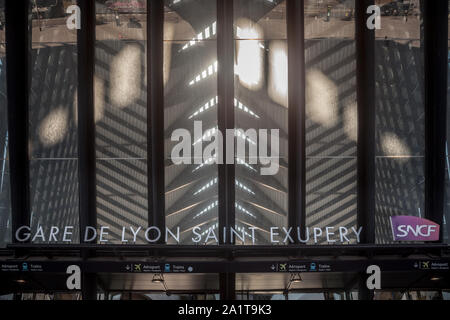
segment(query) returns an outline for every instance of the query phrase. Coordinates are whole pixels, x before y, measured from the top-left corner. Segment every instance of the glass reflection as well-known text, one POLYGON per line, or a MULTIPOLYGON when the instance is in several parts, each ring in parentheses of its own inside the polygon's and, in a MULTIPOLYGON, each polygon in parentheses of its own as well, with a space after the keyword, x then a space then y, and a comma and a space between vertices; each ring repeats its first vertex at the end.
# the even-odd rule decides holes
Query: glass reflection
MULTIPOLYGON (((355 0, 335 1, 323 1, 307 0, 305 4, 305 18, 306 102, 306 225, 310 228, 333 228, 336 233, 341 230, 356 230, 356 213, 357 199, 356 188, 357 174, 356 170, 357 132, 356 73, 355 25, 354 12, 355 0)), ((357 238, 353 236, 348 239, 340 238, 345 243, 355 243, 357 238)), ((325 236, 318 238, 318 244, 329 244, 325 236)), ((312 235, 309 244, 316 244, 312 235)))
MULTIPOLYGON (((165 176, 165 188, 166 226, 171 229, 180 228, 180 244, 194 244, 194 227, 202 237, 198 245, 217 245, 218 235, 218 192, 216 156, 215 152, 204 159, 193 159, 193 164, 174 165, 171 156, 172 148, 178 143, 170 140, 175 129, 186 129, 192 137, 191 149, 203 146, 205 148, 208 142, 217 132, 217 105, 218 101, 217 84, 218 63, 217 58, 217 24, 216 1, 202 0, 179 1, 167 0, 165 4, 164 29, 164 67, 165 101, 164 105, 165 121, 165 157, 166 161, 165 176), (195 138, 194 121, 201 121, 202 132, 195 138)), ((169 239, 169 244, 174 244, 173 239, 169 239)))
POLYGON ((235 124, 238 144, 242 133, 246 131, 246 149, 250 150, 255 144, 256 137, 251 137, 252 130, 267 129, 279 129, 280 147, 280 166, 278 172, 274 175, 261 175, 260 170, 263 165, 258 161, 249 158, 248 152, 244 155, 236 154, 236 169, 235 204, 236 228, 242 239, 236 238, 236 244, 270 244, 270 228, 275 226, 281 228, 287 226, 288 174, 287 132, 288 128, 287 119, 288 112, 287 107, 287 51, 286 18, 286 1, 256 1, 234 0, 234 22, 236 54, 235 59, 235 124), (251 236, 251 232, 249 228, 255 228, 255 240, 251 236))
MULTIPOLYGON (((135 229, 146 226, 148 222, 147 161, 147 74, 146 69, 147 31, 147 0, 125 1, 104 1, 96 0, 96 19, 95 72, 94 82, 95 102, 96 137, 97 223, 98 227, 105 226, 109 227, 107 240, 111 243, 121 243, 122 226, 131 226, 135 229)), ((136 239, 136 243, 147 243, 142 232, 136 239)), ((132 235, 128 233, 128 238, 132 235)))
POLYGON ((67 226, 73 226, 73 242, 78 242, 79 233, 78 226, 78 148, 76 115, 77 105, 77 31, 68 29, 66 22, 68 15, 66 11, 67 7, 77 2, 71 1, 55 0, 57 1, 30 1, 31 29, 32 42, 31 47, 31 88, 29 94, 29 138, 30 166, 30 203, 31 207, 30 224, 34 232, 41 226, 46 233, 53 225, 61 229, 67 226))
POLYGON ((321 38, 325 39, 330 38, 354 38, 355 31, 354 27, 355 9, 355 0, 343 0, 339 1, 325 0, 305 0, 305 38, 308 39, 321 38))
POLYGON ((402 1, 375 1, 381 7, 381 29, 376 30, 375 55, 376 109, 376 243, 392 243, 390 216, 405 215, 423 217, 424 201, 424 89, 423 61, 421 31, 422 27, 421 21, 420 0, 406 2, 402 1))

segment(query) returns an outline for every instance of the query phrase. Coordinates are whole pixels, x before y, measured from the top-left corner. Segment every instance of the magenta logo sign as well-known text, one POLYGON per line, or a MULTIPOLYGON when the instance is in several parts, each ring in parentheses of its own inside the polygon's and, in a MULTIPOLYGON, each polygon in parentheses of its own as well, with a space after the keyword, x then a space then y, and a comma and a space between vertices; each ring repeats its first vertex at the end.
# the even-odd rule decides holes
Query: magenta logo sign
POLYGON ((391 222, 394 241, 439 241, 439 234, 440 226, 432 221, 425 219, 417 217, 411 216, 390 216, 391 222))

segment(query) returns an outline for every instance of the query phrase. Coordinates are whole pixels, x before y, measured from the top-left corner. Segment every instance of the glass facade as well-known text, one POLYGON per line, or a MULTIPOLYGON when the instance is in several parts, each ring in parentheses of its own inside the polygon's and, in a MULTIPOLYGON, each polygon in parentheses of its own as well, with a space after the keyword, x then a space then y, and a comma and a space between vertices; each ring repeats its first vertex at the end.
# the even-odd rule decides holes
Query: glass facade
POLYGON ((419 1, 412 1, 407 5, 403 5, 402 1, 394 1, 391 6, 379 3, 381 10, 381 29, 375 31, 376 41, 375 41, 376 123, 376 210, 375 214, 376 242, 380 244, 393 243, 389 217, 401 215, 424 217, 425 186, 424 167, 425 142, 424 75, 423 41, 422 34, 423 27, 421 21, 422 13, 419 1))
MULTIPOLYGON (((331 227, 338 231, 341 226, 348 230, 357 229, 356 217, 357 203, 357 193, 356 189, 357 177, 356 167, 357 137, 356 69, 355 27, 354 14, 355 0, 342 1, 337 6, 334 1, 310 1, 305 1, 305 15, 306 113, 306 226, 313 229, 331 227)), ((312 236, 308 244, 330 244, 324 236, 315 240, 312 236)), ((346 243, 356 243, 356 238, 352 238, 346 243)))
POLYGON ((218 184, 217 155, 214 151, 205 155, 206 146, 217 140, 217 128, 218 124, 217 107, 218 102, 217 79, 218 66, 217 55, 217 10, 215 1, 197 0, 193 1, 165 1, 164 24, 164 93, 165 175, 165 193, 166 227, 174 231, 179 228, 180 244, 194 244, 193 231, 196 227, 202 239, 198 244, 217 244, 216 238, 218 233, 218 184), (190 145, 195 154, 188 161, 175 165, 172 153, 179 141, 175 133, 178 129, 187 130, 191 139, 190 145), (196 153, 199 148, 200 154, 196 153), (197 132, 195 125, 199 128, 197 132))
MULTIPOLYGON (((96 0, 96 5, 94 99, 95 110, 96 146, 97 219, 97 227, 109 227, 107 239, 112 243, 121 243, 122 226, 131 226, 136 229, 140 226, 146 226, 148 221, 147 168, 147 75, 146 67, 147 25, 146 1, 136 1, 125 3, 96 0)), ((143 236, 139 235, 135 241, 143 244, 143 236)))
MULTIPOLYGON (((30 3, 31 27, 31 46, 30 50, 31 62, 31 85, 29 93, 29 146, 30 168, 30 227, 36 232, 41 226, 46 232, 54 225, 61 230, 68 226, 73 228, 73 242, 79 241, 78 215, 78 175, 77 104, 77 35, 76 30, 69 30, 66 25, 65 16, 65 8, 68 4, 60 0, 55 2, 54 6, 48 7, 41 3, 30 3)), ((36 238, 35 242, 46 241, 41 238, 36 238)))
MULTIPOLYGON (((439 159, 445 161, 445 185, 424 184, 437 180, 424 151, 439 155, 439 144, 430 143, 430 134, 445 131, 450 138, 450 108, 447 113, 447 128, 441 123, 431 130, 439 115, 434 114, 426 80, 442 74, 443 61, 434 67, 425 53, 435 49, 450 55, 450 31, 446 48, 433 42, 429 1, 374 0, 380 11, 380 27, 372 32, 357 25, 365 11, 358 0, 97 0, 83 3, 74 0, 28 1, 27 7, 5 6, 11 17, 5 23, 4 2, 0 0, 0 300, 10 298, 7 293, 20 291, 22 300, 47 299, 158 300, 209 300, 232 298, 247 300, 358 300, 419 300, 448 299, 450 252, 450 159, 448 142, 439 159), (440 210, 431 213, 425 196, 440 195, 440 186, 445 188, 441 241, 420 238, 409 242, 395 240, 393 217, 439 219, 440 210), (364 276, 372 262, 382 269, 383 289, 369 290, 364 276), (29 99, 22 127, 29 130, 26 147, 9 124, 21 124, 19 93, 29 99), (75 266, 88 273, 81 286, 68 293, 68 268, 75 266), (12 221, 30 224, 30 241, 19 244, 12 237, 12 221), (5 35, 5 27, 23 21, 16 33, 28 39, 27 57, 14 57, 26 43, 5 35), (95 242, 81 241, 91 217, 96 219, 97 235, 95 242), (78 30, 67 25, 80 3, 83 7, 83 28, 78 30), (21 207, 21 187, 14 179, 29 183, 30 208, 21 207), (158 228, 164 241, 154 243, 147 238, 149 228, 158 228), (18 77, 6 77, 6 63, 17 69, 18 77), (60 236, 69 227, 71 243, 60 236), (27 159, 30 171, 17 172, 27 159), (92 123, 80 115, 93 111, 92 123), (298 32, 304 32, 304 41, 297 42, 298 32), (28 59, 29 71, 19 66, 28 59), (7 91, 9 83, 22 85, 7 91), (88 195, 90 187, 95 188, 95 195, 88 195), (373 69, 375 73, 367 76, 364 71, 373 69), (87 38, 86 29, 96 32, 87 38), (50 236, 57 227, 59 236, 50 236), (366 237, 366 228, 375 232, 366 237), (308 234, 299 234, 304 226, 308 234)), ((445 90, 438 90, 436 108, 445 100, 445 90)), ((420 233, 423 227, 410 224, 408 231, 420 233)), ((450 107, 450 88, 447 84, 447 103, 450 107)), ((450 18, 440 15, 440 24, 450 18)))
MULTIPOLYGON (((306 160, 305 219, 310 236, 308 244, 330 244, 335 242, 322 235, 326 227, 357 231, 357 164, 358 120, 356 68, 355 1, 304 1, 304 20, 305 84, 288 84, 288 46, 286 1, 254 1, 234 0, 232 12, 234 65, 233 101, 235 153, 234 228, 245 240, 237 239, 236 244, 272 244, 271 227, 288 228, 289 190, 288 136, 289 88, 305 87, 306 160), (275 174, 263 175, 261 157, 261 131, 267 131, 266 141, 275 137, 274 128, 278 134, 278 165, 275 174), (311 237, 313 230, 320 230, 321 238, 311 237), (239 153, 239 145, 243 145, 245 153, 239 153), (256 158, 249 153, 258 150, 256 158), (249 234, 253 228, 255 239, 249 234)), ((217 244, 216 238, 205 236, 219 230, 218 154, 206 152, 209 142, 218 142, 219 108, 218 14, 215 0, 165 1, 163 29, 164 140, 165 224, 172 231, 179 229, 179 242, 170 236, 168 244, 217 244), (202 150, 191 158, 191 163, 174 164, 174 151, 179 141, 177 130, 184 130, 191 138, 190 151, 202 150), (205 241, 194 241, 191 233, 199 231, 205 241)), ((148 82, 147 1, 117 2, 96 0, 95 5, 95 71, 92 83, 94 92, 97 205, 97 225, 109 228, 109 241, 120 244, 123 227, 145 227, 153 213, 149 207, 148 138, 148 82)), ((375 149, 375 228, 377 244, 393 243, 390 217, 400 215, 424 217, 425 186, 424 161, 425 146, 424 69, 422 9, 419 1, 385 3, 379 0, 381 29, 375 30, 375 149)), ((30 3, 30 43, 29 138, 31 207, 30 221, 31 229, 72 226, 78 240, 79 209, 78 150, 77 115, 77 31, 66 27, 67 9, 73 2, 60 0, 50 6, 41 2, 30 3)), ((1 127, 1 224, 6 231, 10 223, 5 71, 0 74, 3 91, 1 127)), ((448 205, 446 201, 443 225, 444 237, 448 240, 448 205)), ((2 47, 1 70, 5 70, 4 26, 1 25, 2 47)), ((340 244, 355 244, 358 238, 347 239, 340 244)), ((140 233, 135 241, 145 244, 144 234, 140 233)))
POLYGON ((236 238, 236 244, 270 244, 270 230, 271 226, 287 227, 288 203, 288 91, 286 1, 274 1, 270 3, 259 1, 234 0, 235 60, 234 100, 235 114, 236 144, 245 143, 245 155, 236 153, 235 204, 236 228, 246 241, 236 238), (262 145, 260 130, 267 130, 267 140, 272 141, 274 133, 272 129, 278 129, 279 143, 279 165, 274 175, 262 175, 263 159, 253 158, 250 152, 258 143, 260 148, 266 148, 270 157, 271 148, 262 145), (251 238, 249 227, 255 228, 255 239, 251 238))

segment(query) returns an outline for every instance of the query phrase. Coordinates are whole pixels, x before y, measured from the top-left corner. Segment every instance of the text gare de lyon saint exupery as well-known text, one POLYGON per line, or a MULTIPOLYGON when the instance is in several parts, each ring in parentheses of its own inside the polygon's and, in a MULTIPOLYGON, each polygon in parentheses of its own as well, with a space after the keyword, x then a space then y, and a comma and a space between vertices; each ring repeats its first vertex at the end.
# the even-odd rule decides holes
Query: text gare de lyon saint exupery
MULTIPOLYGON (((334 243, 359 243, 363 227, 356 228, 354 227, 349 228, 342 226, 329 226, 327 227, 306 227, 304 231, 299 227, 270 227, 268 232, 271 243, 317 243, 321 242, 334 243)), ((159 241, 163 238, 167 243, 170 240, 180 244, 180 227, 172 228, 167 228, 163 231, 159 228, 155 226, 147 227, 142 227, 124 226, 120 229, 115 228, 115 235, 120 233, 120 237, 114 236, 111 233, 111 227, 107 226, 101 226, 97 228, 91 226, 87 226, 82 234, 84 242, 95 242, 106 243, 112 241, 119 241, 123 243, 135 243, 143 239, 149 243, 155 243, 159 241)), ((75 226, 70 226, 60 227, 56 226, 52 226, 48 228, 41 226, 32 229, 28 226, 20 226, 15 233, 15 240, 18 242, 65 242, 69 243, 77 241, 74 236, 75 226)), ((223 243, 238 241, 255 244, 257 240, 256 231, 260 228, 252 227, 241 227, 243 228, 224 227, 222 237, 223 243)), ((200 227, 196 227, 191 230, 192 235, 191 239, 193 243, 219 243, 219 230, 215 228, 208 228, 204 230, 200 227)))

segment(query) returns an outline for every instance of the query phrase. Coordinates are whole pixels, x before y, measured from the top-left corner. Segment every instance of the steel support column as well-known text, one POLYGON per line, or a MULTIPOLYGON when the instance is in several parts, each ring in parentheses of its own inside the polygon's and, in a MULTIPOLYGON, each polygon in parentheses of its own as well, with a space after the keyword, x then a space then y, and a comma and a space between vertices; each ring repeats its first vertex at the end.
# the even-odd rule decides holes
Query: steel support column
POLYGON ((94 90, 95 46, 95 1, 89 1, 79 0, 78 4, 81 10, 81 27, 78 31, 78 97, 78 134, 79 190, 79 202, 80 242, 84 243, 84 231, 87 226, 96 227, 97 223, 96 198, 96 167, 95 144, 94 90))
MULTIPOLYGON (((306 193, 305 186, 306 161, 305 142, 305 57, 304 34, 304 0, 287 0, 287 29, 288 51, 288 127, 289 137, 288 141, 289 157, 289 198, 288 225, 295 230, 299 226, 302 237, 305 237, 306 223, 305 200, 306 193)), ((299 242, 297 236, 294 241, 299 242)))
POLYGON ((82 279, 81 283, 82 295, 82 299, 85 300, 97 300, 97 274, 93 273, 84 273, 82 270, 82 279))
POLYGON ((367 288, 367 283, 368 276, 366 273, 362 272, 357 275, 359 276, 358 283, 358 300, 373 300, 374 296, 374 291, 367 288))
POLYGON ((219 273, 220 294, 220 299, 223 300, 235 300, 236 298, 236 288, 235 282, 236 280, 235 273, 221 273, 220 275, 219 273))
MULTIPOLYGON (((95 1, 78 0, 78 2, 81 12, 81 28, 77 31, 78 53, 78 104, 77 108, 78 128, 79 198, 79 212, 80 242, 85 244, 84 235, 87 226, 97 227, 96 194, 96 170, 95 137, 94 77, 95 61, 95 1)), ((96 300, 96 274, 86 274, 82 269, 82 295, 84 300, 96 300)), ((81 252, 82 257, 85 259, 93 255, 91 251, 87 249, 81 252)))
MULTIPOLYGON (((375 243, 375 30, 367 27, 367 21, 369 17, 367 10, 369 6, 374 5, 374 0, 355 0, 355 23, 356 32, 355 34, 357 67, 356 65, 357 87, 358 139, 357 144, 357 220, 358 226, 363 228, 360 239, 362 243, 369 244, 375 243)), ((369 290, 366 285, 367 275, 361 272, 358 283, 359 300, 369 300, 373 299, 373 291, 369 290)))
MULTIPOLYGON (((217 0, 217 45, 218 67, 218 129, 225 135, 227 129, 234 129, 235 125, 234 112, 234 39, 233 16, 233 1, 227 0, 217 0)), ((223 149, 223 164, 218 164, 218 172, 219 230, 220 244, 231 243, 229 236, 224 240, 224 227, 227 231, 231 227, 235 227, 235 164, 226 164, 227 152, 234 152, 234 150, 227 150, 226 143, 226 138, 224 138, 223 149)))
MULTIPOLYGON (((448 0, 434 0, 432 1, 424 1, 423 5, 424 53, 425 91, 425 216, 429 219, 437 223, 442 226, 444 211, 446 141, 447 101, 448 41, 448 0)), ((440 238, 442 242, 443 230, 441 227, 441 233, 440 238)))
POLYGON ((357 0, 355 3, 356 44, 357 72, 357 95, 358 131, 357 154, 357 216, 358 226, 363 228, 361 235, 361 243, 375 243, 375 129, 375 30, 368 29, 366 22, 369 17, 366 10, 369 6, 374 4, 374 0, 357 0))
POLYGON ((5 1, 6 55, 7 106, 8 110, 9 165, 10 169, 10 183, 12 218, 12 232, 13 242, 16 242, 15 237, 16 230, 21 226, 30 224, 30 196, 29 179, 30 181, 28 127, 29 123, 28 118, 30 80, 29 41, 30 36, 28 19, 29 9, 29 1, 5 1))
POLYGON ((152 0, 147 2, 147 33, 148 37, 147 46, 148 85, 147 96, 147 133, 148 137, 147 158, 149 180, 148 190, 149 226, 153 226, 158 227, 161 231, 161 237, 157 243, 164 243, 165 217, 165 183, 164 175, 165 171, 164 160, 164 94, 163 67, 164 63, 163 48, 164 22, 164 0, 152 0))

